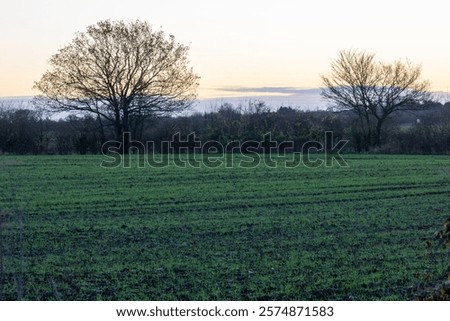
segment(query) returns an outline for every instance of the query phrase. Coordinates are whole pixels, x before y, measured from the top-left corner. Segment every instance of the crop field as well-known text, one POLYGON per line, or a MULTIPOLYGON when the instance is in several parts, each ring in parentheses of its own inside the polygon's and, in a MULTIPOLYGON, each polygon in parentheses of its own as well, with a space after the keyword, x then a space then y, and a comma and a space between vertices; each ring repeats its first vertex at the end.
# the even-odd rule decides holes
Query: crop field
POLYGON ((438 260, 432 264, 424 256, 425 242, 450 214, 450 156, 345 155, 349 167, 287 168, 270 168, 263 165, 252 168, 233 167, 199 168, 161 167, 101 168, 102 156, 73 156, 0 156, 0 209, 2 220, 2 296, 4 300, 16 300, 19 291, 25 300, 344 300, 407 300, 412 298, 411 287, 417 282, 416 273, 426 271, 433 275, 441 275, 448 267, 448 262, 438 260))

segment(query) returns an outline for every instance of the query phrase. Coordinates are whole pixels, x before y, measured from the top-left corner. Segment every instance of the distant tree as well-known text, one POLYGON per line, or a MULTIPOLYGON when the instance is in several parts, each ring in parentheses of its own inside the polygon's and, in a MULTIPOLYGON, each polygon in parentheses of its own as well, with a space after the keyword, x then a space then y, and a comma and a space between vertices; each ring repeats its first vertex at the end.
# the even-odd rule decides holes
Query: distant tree
POLYGON ((421 67, 410 62, 396 61, 390 64, 375 60, 375 55, 364 52, 350 50, 340 51, 337 58, 331 64, 331 72, 328 76, 322 75, 322 81, 325 87, 322 91, 322 96, 335 103, 337 108, 341 110, 352 110, 358 116, 366 148, 380 145, 383 123, 395 112, 403 110, 417 110, 425 107, 430 98, 429 89, 429 83, 420 79, 421 75, 421 67))
MULTIPOLYGON (((88 27, 86 33, 78 33, 73 40, 50 59, 51 70, 46 72, 39 81, 35 83, 35 88, 41 91, 42 95, 36 97, 36 102, 57 111, 81 111, 95 114, 99 119, 104 120, 114 127, 117 141, 121 141, 124 133, 131 132, 148 118, 181 111, 189 107, 195 99, 199 78, 188 66, 187 56, 189 47, 177 43, 171 34, 167 39, 163 31, 154 32, 149 24, 138 20, 130 23, 106 20, 88 27)), ((126 140, 122 150, 128 154, 129 147, 126 140)))
POLYGON ((37 111, 25 109, 16 109, 12 108, 4 109, 0 109, 0 152, 14 153, 19 154, 28 154, 32 153, 35 154, 39 152, 38 139, 39 127, 37 111))

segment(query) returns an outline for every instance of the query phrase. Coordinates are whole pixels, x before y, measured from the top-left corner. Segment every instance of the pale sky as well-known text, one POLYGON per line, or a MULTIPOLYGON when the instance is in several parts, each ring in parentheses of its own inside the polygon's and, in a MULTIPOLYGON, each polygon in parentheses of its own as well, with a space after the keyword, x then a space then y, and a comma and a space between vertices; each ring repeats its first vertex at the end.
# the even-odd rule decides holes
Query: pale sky
POLYGON ((441 0, 413 1, 380 0, 376 1, 330 0, 291 1, 237 0, 218 1, 194 0, 130 0, 124 1, 108 0, 0 0, 0 97, 34 95, 33 85, 48 68, 47 61, 60 48, 71 41, 76 31, 85 31, 86 27, 104 19, 144 20, 150 22, 156 30, 161 27, 167 34, 174 34, 177 41, 191 46, 189 56, 193 69, 200 77, 199 98, 223 97, 240 95, 240 88, 248 96, 253 88, 259 94, 267 93, 278 94, 272 87, 280 87, 280 93, 287 92, 284 88, 295 88, 304 89, 321 87, 320 74, 328 73, 330 62, 341 49, 361 49, 375 53, 381 59, 388 61, 400 58, 408 58, 414 62, 422 64, 424 78, 430 80, 434 91, 450 91, 450 21, 447 1, 441 0))

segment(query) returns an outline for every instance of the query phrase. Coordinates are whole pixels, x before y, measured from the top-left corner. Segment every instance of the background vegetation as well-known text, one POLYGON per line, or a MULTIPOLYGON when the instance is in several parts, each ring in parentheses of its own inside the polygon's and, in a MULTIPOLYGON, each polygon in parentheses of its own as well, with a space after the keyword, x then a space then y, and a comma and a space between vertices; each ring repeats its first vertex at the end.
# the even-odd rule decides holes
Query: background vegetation
MULTIPOLYGON (((193 113, 187 116, 150 118, 143 122, 131 126, 132 136, 141 141, 153 141, 157 152, 166 152, 160 148, 160 141, 170 141, 178 131, 183 137, 195 131, 196 137, 203 142, 215 140, 225 145, 231 141, 262 140, 264 134, 270 132, 274 141, 294 141, 296 150, 300 150, 304 142, 312 140, 323 140, 325 131, 333 131, 336 140, 343 139, 349 140, 345 151, 352 152, 399 153, 406 154, 450 154, 450 103, 429 103, 425 110, 411 111, 399 111, 384 123, 380 145, 367 151, 357 115, 350 111, 304 111, 289 107, 280 107, 275 111, 267 107, 263 102, 256 101, 236 106, 226 103, 206 113, 193 113)), ((9 108, 8 102, 4 101, 0 109, 0 153, 15 154, 100 154, 102 145, 106 140, 116 139, 115 127, 105 126, 101 119, 86 115, 69 115, 57 121, 44 112, 25 108, 9 108)))

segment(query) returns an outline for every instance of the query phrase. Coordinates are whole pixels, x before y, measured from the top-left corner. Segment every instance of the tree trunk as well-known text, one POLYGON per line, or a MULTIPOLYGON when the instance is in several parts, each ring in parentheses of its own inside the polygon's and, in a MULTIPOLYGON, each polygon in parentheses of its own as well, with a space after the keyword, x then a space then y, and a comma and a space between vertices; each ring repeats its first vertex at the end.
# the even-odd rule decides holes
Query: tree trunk
POLYGON ((129 153, 130 147, 130 143, 131 137, 129 119, 129 114, 127 108, 124 108, 123 118, 122 123, 122 131, 123 149, 123 153, 124 155, 129 153))
POLYGON ((367 128, 366 147, 367 145, 366 150, 367 152, 373 145, 373 133, 370 118, 369 114, 368 116, 367 114, 365 118, 366 120, 367 126, 368 130, 367 128))
POLYGON ((382 125, 384 121, 383 119, 378 119, 377 122, 376 127, 375 146, 380 147, 381 145, 381 131, 382 125))
POLYGON ((115 130, 116 142, 120 144, 120 151, 123 155, 124 148, 123 143, 122 145, 123 139, 123 130, 121 118, 120 111, 119 107, 115 107, 115 119, 114 124, 115 130))
POLYGON ((367 118, 362 116, 362 114, 358 113, 359 119, 360 120, 361 132, 360 139, 361 137, 360 147, 361 145, 361 150, 365 152, 368 151, 368 143, 369 143, 368 139, 370 136, 370 125, 371 124, 367 123, 368 127, 368 131, 366 131, 365 121, 366 122, 367 122, 367 118))
POLYGON ((123 137, 123 133, 121 124, 116 121, 115 126, 115 130, 116 142, 120 144, 120 153, 123 153, 123 143, 122 145, 123 137))
POLYGON ((105 143, 106 139, 105 133, 104 130, 104 126, 100 115, 98 114, 97 113, 97 117, 99 124, 99 128, 101 144, 105 143))

